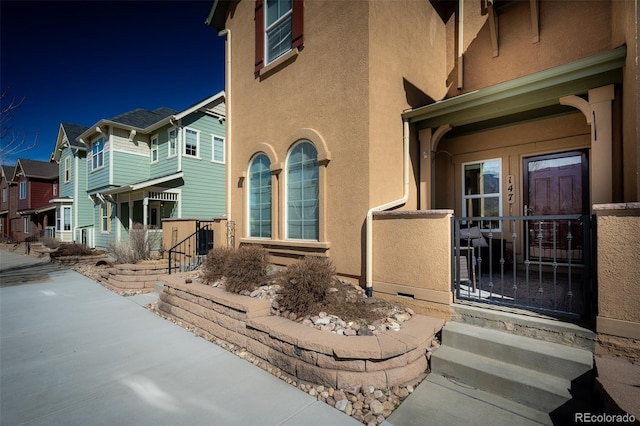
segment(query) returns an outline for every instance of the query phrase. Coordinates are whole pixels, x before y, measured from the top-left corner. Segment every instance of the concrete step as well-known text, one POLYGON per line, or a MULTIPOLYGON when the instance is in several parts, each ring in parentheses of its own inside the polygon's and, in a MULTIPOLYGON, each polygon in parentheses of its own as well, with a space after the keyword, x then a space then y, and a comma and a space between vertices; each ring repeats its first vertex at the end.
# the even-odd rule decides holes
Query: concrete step
POLYGON ((543 412, 551 412, 571 399, 570 389, 571 385, 570 380, 565 379, 469 352, 457 348, 449 347, 445 344, 431 355, 431 369, 434 373, 500 396, 543 412))
POLYGON ((501 331, 520 336, 530 337, 540 341, 545 341, 578 348, 593 352, 595 348, 595 342, 596 336, 594 332, 582 326, 544 315, 534 313, 529 311, 505 307, 495 306, 488 307, 484 305, 471 302, 455 303, 451 306, 454 313, 452 320, 458 322, 501 331))
POLYGON ((593 364, 593 354, 586 350, 530 338, 481 327, 455 322, 449 322, 442 331, 442 343, 447 346, 536 371, 566 379, 570 381, 592 370, 593 364))

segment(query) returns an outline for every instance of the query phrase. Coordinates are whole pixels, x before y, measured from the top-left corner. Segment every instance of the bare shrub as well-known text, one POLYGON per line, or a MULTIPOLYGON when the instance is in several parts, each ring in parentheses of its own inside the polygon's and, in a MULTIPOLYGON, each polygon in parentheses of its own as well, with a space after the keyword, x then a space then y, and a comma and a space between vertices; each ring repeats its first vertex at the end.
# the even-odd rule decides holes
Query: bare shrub
POLYGON ((287 310, 300 315, 309 315, 314 313, 317 308, 323 306, 329 294, 329 289, 335 284, 335 268, 328 258, 306 257, 290 265, 282 271, 279 279, 280 289, 277 300, 281 310, 287 310))
POLYGON ((72 244, 61 244, 56 251, 50 253, 50 257, 73 256, 84 256, 94 254, 92 250, 86 246, 82 244, 70 243, 72 244))
POLYGON ((226 276, 228 268, 228 261, 233 252, 231 248, 220 247, 209 250, 202 268, 203 271, 202 278, 205 283, 213 283, 225 276, 226 276))
POLYGON ((48 236, 45 236, 40 239, 41 243, 45 246, 51 249, 57 249, 61 244, 61 242, 52 237, 48 236))
POLYGON ((240 247, 238 250, 232 251, 227 261, 225 288, 228 292, 239 293, 249 292, 254 290, 265 282, 267 278, 267 271, 266 250, 260 247, 254 246, 240 247))
POLYGON ((115 263, 121 264, 126 263, 136 263, 145 260, 153 260, 155 247, 161 248, 161 244, 162 234, 158 232, 150 232, 140 223, 135 223, 129 231, 129 239, 128 244, 121 244, 110 241, 107 245, 107 250, 115 259, 115 263))

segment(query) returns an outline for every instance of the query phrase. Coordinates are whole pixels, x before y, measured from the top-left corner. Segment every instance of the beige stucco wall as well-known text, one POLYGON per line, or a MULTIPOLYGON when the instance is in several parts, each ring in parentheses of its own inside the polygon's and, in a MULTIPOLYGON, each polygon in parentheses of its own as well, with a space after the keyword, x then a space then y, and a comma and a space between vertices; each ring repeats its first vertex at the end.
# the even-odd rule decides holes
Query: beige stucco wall
POLYGON ((640 274, 640 203, 604 205, 596 206, 597 224, 598 307, 597 326, 598 340, 597 351, 601 353, 610 353, 629 357, 640 360, 640 288, 638 278, 640 274))
MULTIPOLYGON (((196 219, 163 219, 162 222, 162 246, 165 250, 169 250, 172 246, 182 241, 194 233, 196 229, 196 219)), ((212 219, 212 223, 208 222, 214 232, 214 247, 226 247, 227 232, 226 231, 226 219, 212 219)))
MULTIPOLYGON (((401 197, 403 189, 403 128, 400 113, 411 106, 407 99, 405 79, 434 98, 445 94, 444 63, 444 24, 434 16, 429 2, 410 1, 402 8, 383 2, 336 2, 316 1, 304 3, 304 47, 299 52, 263 69, 258 77, 254 75, 254 1, 241 1, 233 6, 226 24, 232 33, 231 52, 232 63, 230 100, 231 118, 231 218, 236 224, 236 241, 240 243, 263 242, 282 254, 281 263, 312 250, 315 255, 330 255, 339 273, 362 280, 364 273, 365 218, 369 208, 401 197), (320 244, 295 243, 288 247, 285 241, 285 170, 277 170, 285 166, 288 151, 298 138, 310 133, 304 129, 312 129, 312 141, 319 149, 320 139, 329 154, 321 169, 321 205, 320 244), (272 157, 273 222, 273 240, 247 240, 247 195, 245 178, 251 158, 260 150, 272 157), (424 60, 433 55, 434 61, 424 60)), ((412 184, 409 208, 417 205, 416 185, 412 184)), ((416 106, 427 100, 422 96, 416 106)))
POLYGON ((450 239, 452 210, 422 211, 407 211, 383 212, 374 214, 373 275, 373 292, 376 297, 384 299, 399 299, 402 303, 420 313, 449 320, 451 313, 449 306, 453 301, 451 286, 451 250, 450 239))

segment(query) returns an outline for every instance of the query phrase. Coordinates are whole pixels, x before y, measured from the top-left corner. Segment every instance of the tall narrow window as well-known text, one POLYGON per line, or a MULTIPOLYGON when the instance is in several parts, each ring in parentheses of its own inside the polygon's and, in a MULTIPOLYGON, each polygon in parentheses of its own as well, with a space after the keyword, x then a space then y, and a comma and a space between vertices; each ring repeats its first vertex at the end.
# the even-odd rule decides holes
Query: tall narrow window
POLYGON ((29 232, 30 223, 30 219, 28 216, 24 216, 23 219, 23 233, 28 234, 29 232))
POLYGON ((54 197, 58 195, 57 194, 58 185, 54 183, 52 186, 52 194, 54 197))
POLYGON ((249 184, 248 188, 249 198, 249 236, 254 237, 271 238, 271 204, 272 192, 271 183, 270 160, 265 154, 258 154, 252 161, 249 170, 249 184))
POLYGON ((190 129, 185 129, 185 138, 184 142, 185 148, 184 154, 188 156, 198 157, 199 133, 198 131, 190 129))
POLYGON ((110 207, 109 203, 105 201, 100 205, 101 223, 101 231, 104 232, 109 232, 110 230, 110 221, 109 219, 110 207))
POLYGON ((64 163, 64 181, 65 183, 70 181, 71 179, 71 158, 70 156, 65 158, 64 163))
POLYGON ((103 167, 104 163, 104 138, 100 138, 92 143, 92 171, 103 167))
POLYGON ((5 203, 7 202, 7 187, 3 187, 5 188, 2 188, 2 202, 5 203))
MULTIPOLYGON (((462 206, 463 216, 470 217, 485 217, 494 216, 496 217, 501 215, 501 163, 500 159, 493 159, 480 162, 463 164, 463 202, 462 206)), ((499 223, 486 221, 482 224, 484 228, 490 228, 497 229, 499 223)))
POLYGON ((304 0, 256 0, 255 5, 255 72, 259 72, 262 68, 293 49, 303 46, 303 14, 304 0))
POLYGON ((226 141, 222 138, 217 136, 213 136, 212 147, 212 161, 220 163, 224 163, 225 159, 225 146, 224 142, 226 141))
POLYGON ((21 183, 20 181, 20 191, 19 198, 22 199, 26 199, 27 197, 27 183, 26 181, 22 181, 21 183))
POLYGON ((71 206, 60 206, 57 213, 57 221, 56 225, 57 231, 71 231, 71 206))
POLYGON ((150 144, 151 150, 151 162, 153 163, 158 161, 158 137, 159 136, 155 135, 151 138, 150 144))
POLYGON ((177 145, 178 143, 177 138, 178 132, 177 134, 177 129, 173 128, 173 129, 168 130, 168 157, 172 157, 177 155, 177 145))
POLYGON ((287 230, 287 238, 292 239, 318 240, 319 234, 319 165, 317 159, 317 151, 311 142, 305 141, 294 146, 288 155, 286 180, 287 202, 286 216, 287 230))

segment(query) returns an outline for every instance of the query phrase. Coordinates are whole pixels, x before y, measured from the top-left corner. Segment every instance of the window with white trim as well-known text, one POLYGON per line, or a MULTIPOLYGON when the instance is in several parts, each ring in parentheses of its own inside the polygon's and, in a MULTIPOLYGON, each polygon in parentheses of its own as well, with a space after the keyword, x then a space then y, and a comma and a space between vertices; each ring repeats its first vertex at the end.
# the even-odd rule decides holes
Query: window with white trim
POLYGON ((302 141, 294 146, 290 151, 287 158, 286 173, 286 238, 290 239, 313 240, 319 240, 319 165, 317 159, 317 150, 310 141, 302 141))
POLYGON ((91 161, 92 166, 92 170, 95 170, 104 167, 104 139, 102 137, 92 142, 92 149, 91 153, 92 163, 91 161))
POLYGON ((225 163, 225 142, 224 138, 217 136, 212 136, 212 161, 220 163, 225 163))
MULTIPOLYGON (((462 180, 463 184, 462 209, 463 217, 481 217, 500 216, 502 212, 501 193, 501 159, 491 159, 478 162, 468 163, 462 164, 462 180)), ((499 225, 498 221, 485 221, 481 223, 481 228, 497 230, 499 225)))
POLYGON ((152 136, 150 141, 151 153, 151 162, 154 163, 158 161, 158 135, 153 135, 155 136, 152 136))
POLYGON ((7 202, 7 187, 3 187, 5 188, 2 188, 2 202, 5 203, 7 202))
POLYGON ((19 198, 22 199, 26 199, 27 197, 27 182, 25 181, 21 181, 19 187, 19 198))
POLYGON ((27 234, 29 233, 30 219, 28 216, 23 216, 23 233, 27 234))
POLYGON ((69 156, 65 158, 64 163, 64 181, 65 183, 70 181, 71 179, 71 157, 69 156))
POLYGON ((271 181, 270 160, 265 154, 261 153, 253 159, 249 168, 248 185, 249 207, 249 237, 271 238, 271 202, 272 194, 271 181))
POLYGON ((101 227, 101 232, 105 233, 110 231, 110 220, 109 215, 110 211, 110 207, 109 202, 105 201, 100 205, 101 227))
POLYGON ((67 231, 71 231, 71 215, 72 213, 71 206, 65 206, 60 206, 58 210, 56 225, 57 232, 67 231))
POLYGON ((178 133, 176 128, 173 128, 168 130, 167 135, 168 133, 168 157, 172 157, 177 155, 178 137, 178 133))
POLYGON ((52 194, 54 197, 58 195, 57 194, 58 185, 54 183, 52 189, 52 194))
POLYGON ((199 157, 199 140, 200 136, 199 131, 187 128, 185 128, 184 133, 185 136, 184 141, 184 153, 186 156, 199 157))
POLYGON ((292 46, 292 0, 266 0, 265 27, 265 41, 266 63, 267 65, 279 57, 291 50, 292 46))

